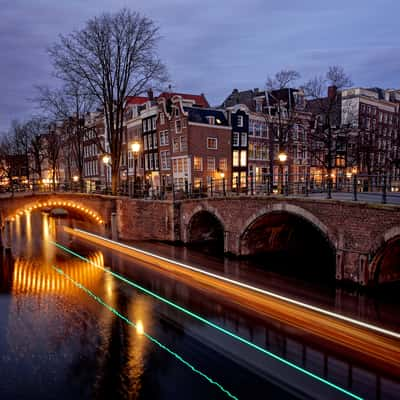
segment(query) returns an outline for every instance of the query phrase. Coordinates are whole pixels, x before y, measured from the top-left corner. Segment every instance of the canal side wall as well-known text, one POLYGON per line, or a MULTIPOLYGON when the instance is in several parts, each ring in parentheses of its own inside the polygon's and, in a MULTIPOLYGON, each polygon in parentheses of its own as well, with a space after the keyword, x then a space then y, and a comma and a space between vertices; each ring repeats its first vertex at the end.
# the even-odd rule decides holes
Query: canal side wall
POLYGON ((175 223, 177 220, 175 208, 172 201, 153 201, 137 199, 130 199, 122 198, 116 200, 116 209, 118 229, 118 237, 123 240, 152 240, 169 241, 173 242, 180 239, 175 237, 175 223))

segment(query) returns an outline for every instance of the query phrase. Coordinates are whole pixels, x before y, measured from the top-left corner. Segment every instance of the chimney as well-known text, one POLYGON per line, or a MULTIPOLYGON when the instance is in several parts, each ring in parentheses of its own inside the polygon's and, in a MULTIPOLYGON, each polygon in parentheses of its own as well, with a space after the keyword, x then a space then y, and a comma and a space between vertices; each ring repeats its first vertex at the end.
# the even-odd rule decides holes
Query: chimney
POLYGON ((328 99, 332 100, 336 98, 337 92, 337 87, 333 85, 328 87, 328 99))
POLYGON ((150 88, 147 90, 147 94, 150 101, 153 101, 154 99, 153 91, 152 88, 150 88))

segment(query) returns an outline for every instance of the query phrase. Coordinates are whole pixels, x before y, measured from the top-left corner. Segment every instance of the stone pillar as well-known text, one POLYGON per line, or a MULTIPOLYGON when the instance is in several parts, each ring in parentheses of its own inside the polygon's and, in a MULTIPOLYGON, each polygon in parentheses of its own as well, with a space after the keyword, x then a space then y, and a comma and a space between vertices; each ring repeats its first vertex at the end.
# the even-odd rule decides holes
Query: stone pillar
POLYGON ((112 212, 111 215, 111 236, 112 240, 118 240, 118 223, 117 216, 116 212, 112 212))
POLYGON ((342 250, 338 250, 336 253, 336 278, 337 280, 341 280, 345 277, 343 277, 344 271, 344 254, 342 250))
POLYGON ((224 253, 227 253, 229 250, 229 233, 228 231, 224 231, 224 253))
POLYGON ((359 284, 363 286, 367 285, 369 280, 368 262, 368 258, 366 254, 361 254, 359 257, 359 284))

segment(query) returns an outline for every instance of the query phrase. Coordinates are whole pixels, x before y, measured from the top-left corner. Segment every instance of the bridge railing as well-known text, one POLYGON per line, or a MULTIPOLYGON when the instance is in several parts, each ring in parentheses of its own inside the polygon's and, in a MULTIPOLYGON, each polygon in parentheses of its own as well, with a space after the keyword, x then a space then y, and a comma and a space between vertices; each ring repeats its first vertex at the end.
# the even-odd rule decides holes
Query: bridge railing
MULTIPOLYGON (((156 186, 148 182, 127 185, 122 183, 117 192, 117 196, 156 200, 178 200, 190 198, 228 197, 243 196, 290 196, 330 198, 355 201, 360 200, 385 203, 400 203, 400 180, 395 180, 385 174, 365 175, 354 174, 343 176, 319 176, 287 174, 272 177, 268 174, 260 175, 236 176, 231 179, 215 179, 209 178, 205 184, 200 181, 192 184, 187 180, 169 185, 156 186)), ((42 184, 43 182, 32 181, 28 184, 22 185, 4 186, 0 188, 0 192, 12 194, 22 192, 36 193, 57 191, 58 192, 102 194, 112 195, 110 187, 104 185, 90 186, 83 185, 78 182, 59 182, 42 184)))

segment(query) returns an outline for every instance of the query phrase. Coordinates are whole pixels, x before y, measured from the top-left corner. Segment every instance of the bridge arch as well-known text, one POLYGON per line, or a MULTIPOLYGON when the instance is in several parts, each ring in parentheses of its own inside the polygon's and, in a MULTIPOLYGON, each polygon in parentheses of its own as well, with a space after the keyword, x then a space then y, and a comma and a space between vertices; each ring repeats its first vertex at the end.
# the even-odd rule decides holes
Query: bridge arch
POLYGON ((371 261, 369 265, 369 280, 374 284, 390 283, 400 281, 400 226, 394 226, 387 230, 376 240, 371 249, 370 256, 371 261))
POLYGON ((9 206, 3 211, 3 220, 7 220, 14 221, 17 216, 21 216, 29 212, 45 210, 64 209, 79 215, 85 219, 100 225, 104 224, 105 222, 101 214, 97 210, 81 201, 75 199, 71 199, 59 197, 54 197, 48 198, 40 196, 32 196, 29 198, 24 199, 20 198, 14 203, 10 202, 9 206))
MULTIPOLYGON (((303 273, 312 277, 324 277, 328 279, 334 279, 336 275, 336 265, 335 261, 337 242, 327 226, 310 212, 296 205, 283 203, 276 203, 267 208, 262 208, 251 216, 244 225, 239 237, 239 247, 241 255, 252 256, 262 255, 273 263, 285 265, 289 271, 291 263, 309 269, 303 273)), ((301 271, 294 271, 297 275, 301 275, 301 271)))
POLYGON ((190 214, 185 217, 184 242, 188 244, 194 244, 203 242, 207 245, 213 242, 216 246, 220 246, 222 251, 224 244, 224 231, 225 229, 222 217, 219 215, 218 211, 210 207, 198 206, 190 214))

